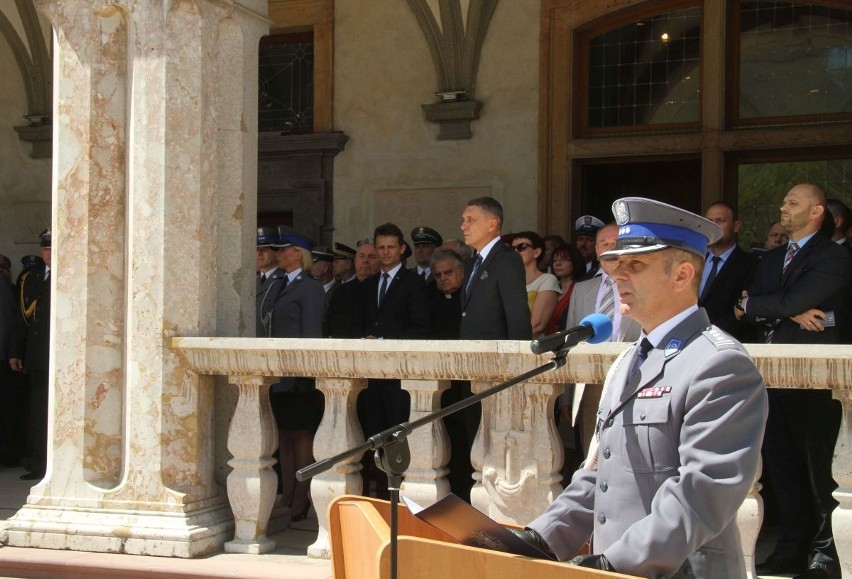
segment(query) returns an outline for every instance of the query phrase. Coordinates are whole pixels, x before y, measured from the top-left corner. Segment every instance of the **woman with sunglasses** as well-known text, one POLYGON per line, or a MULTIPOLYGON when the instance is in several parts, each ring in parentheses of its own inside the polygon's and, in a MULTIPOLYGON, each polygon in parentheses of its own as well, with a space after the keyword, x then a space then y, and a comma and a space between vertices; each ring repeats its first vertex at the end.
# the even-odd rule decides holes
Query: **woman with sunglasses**
POLYGON ((545 333, 550 334, 566 329, 568 308, 576 281, 585 271, 586 264, 582 255, 575 246, 568 244, 562 244, 553 251, 551 264, 553 273, 557 278, 560 284, 561 294, 545 333))
POLYGON ((545 332, 555 309, 561 292, 559 282, 554 275, 541 272, 538 265, 543 256, 544 250, 544 244, 541 238, 537 233, 530 231, 515 233, 511 241, 512 249, 521 256, 525 270, 526 286, 531 316, 533 337, 538 336, 545 332))

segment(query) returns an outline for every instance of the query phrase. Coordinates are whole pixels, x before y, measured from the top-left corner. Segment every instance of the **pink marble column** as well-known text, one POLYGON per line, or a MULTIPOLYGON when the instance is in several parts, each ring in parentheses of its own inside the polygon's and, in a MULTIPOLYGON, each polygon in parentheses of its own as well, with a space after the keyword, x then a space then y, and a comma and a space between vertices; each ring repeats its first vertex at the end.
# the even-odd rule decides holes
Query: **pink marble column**
POLYGON ((237 334, 233 311, 245 311, 253 276, 250 257, 254 217, 253 200, 244 211, 245 197, 254 199, 255 174, 232 170, 256 155, 256 125, 239 125, 235 119, 256 118, 256 55, 243 69, 233 63, 234 54, 257 54, 257 40, 266 28, 266 1, 173 0, 94 2, 86 0, 37 0, 38 7, 50 18, 55 30, 54 111, 53 275, 51 412, 47 474, 9 524, 8 537, 11 545, 190 557, 217 549, 230 537, 234 524, 223 488, 213 480, 212 379, 191 373, 166 343, 172 335, 237 334), (219 254, 232 256, 221 268, 219 254))

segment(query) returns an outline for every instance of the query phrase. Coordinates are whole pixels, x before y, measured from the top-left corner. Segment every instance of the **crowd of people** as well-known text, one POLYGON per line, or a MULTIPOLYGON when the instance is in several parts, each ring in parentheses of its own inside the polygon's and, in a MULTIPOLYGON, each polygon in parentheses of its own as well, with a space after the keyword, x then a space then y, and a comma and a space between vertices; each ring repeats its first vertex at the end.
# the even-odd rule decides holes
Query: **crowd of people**
MULTIPOLYGON (((325 338, 526 339, 576 326, 588 313, 604 313, 613 320, 612 341, 632 342, 644 335, 642 318, 630 314, 616 270, 620 261, 600 257, 617 249, 621 228, 617 223, 586 214, 575 221, 573 241, 532 231, 503 232, 502 206, 491 198, 472 199, 462 214, 461 239, 444 240, 440 233, 425 224, 406 235, 394 224, 383 224, 352 248, 338 242, 333 248, 313 248, 313 260, 330 264, 313 270, 326 291, 323 312, 310 311, 321 323, 325 338)), ((788 343, 850 343, 847 320, 850 285, 849 209, 839 200, 828 200, 818 187, 803 184, 790 190, 780 208, 779 220, 768 227, 763 247, 741 248, 736 241, 742 225, 735 207, 723 201, 710 204, 703 216, 718 227, 719 235, 708 240, 695 271, 696 305, 704 309, 710 323, 741 342, 788 343), (785 261, 793 242, 803 251, 785 261)), ((840 577, 830 524, 836 485, 831 477, 831 457, 839 426, 839 404, 826 392, 805 389, 769 391, 768 425, 763 449, 765 494, 781 534, 774 553, 757 567, 761 573, 799 573, 801 577, 840 577), (791 441, 791 433, 809 433, 791 441)), ((598 413, 604 385, 568 385, 554 412, 565 447, 563 474, 566 482, 581 468, 600 428, 598 413)), ((366 437, 406 419, 410 401, 397 380, 372 380, 359 400, 359 417, 366 437)), ((479 420, 479 409, 475 407, 444 421, 453 446, 449 478, 453 492, 467 499, 472 483, 469 453, 479 420)), ((258 279, 258 319, 275 319, 277 297, 258 279)), ((385 479, 369 459, 364 462, 365 492, 386 497, 385 479)), ((441 401, 445 405, 470 395, 470 383, 455 380, 441 401)), ((261 240, 287 232, 259 229, 258 269, 265 273, 261 240)), ((258 335, 281 336, 265 325, 258 335)))
MULTIPOLYGON (((458 339, 526 340, 576 326, 587 314, 604 313, 613 321, 612 341, 633 342, 655 336, 659 314, 669 312, 681 323, 679 305, 704 312, 689 324, 710 323, 721 331, 709 337, 716 350, 729 343, 852 343, 849 306, 852 253, 849 208, 814 185, 801 184, 786 192, 777 221, 767 229, 764 247, 743 249, 736 241, 743 225, 734 206, 722 201, 711 204, 702 216, 678 217, 679 209, 659 204, 651 209, 675 220, 670 223, 653 216, 640 223, 615 213, 615 220, 585 214, 574 222, 572 241, 531 231, 503 232, 503 207, 491 197, 472 198, 461 215, 461 236, 448 240, 427 224, 405 234, 395 223, 385 223, 352 245, 320 246, 288 226, 257 228, 256 336, 277 338, 458 339), (655 289, 670 302, 644 297, 634 284, 645 283, 641 268, 658 268, 667 276, 675 269, 689 282, 655 289), (665 258, 685 249, 687 257, 665 258)), ((758 568, 759 573, 796 573, 798 577, 841 577, 831 524, 836 485, 831 473, 833 451, 840 427, 840 406, 827 391, 800 389, 768 390, 768 415, 763 445, 764 491, 780 533, 776 549, 758 568)), ((0 459, 6 466, 26 465, 27 481, 44 476, 46 455, 51 233, 46 231, 40 236, 41 257, 25 257, 21 274, 13 282, 9 260, 0 255, 0 317, 2 440, 0 459)), ((323 400, 311 377, 287 377, 270 387, 270 401, 279 431, 280 500, 290 508, 294 521, 306 517, 311 506, 308 482, 297 482, 295 472, 313 461, 313 438, 323 414, 323 400)), ((590 480, 579 482, 603 437, 601 413, 607 400, 606 385, 567 385, 554 410, 565 450, 563 477, 584 489, 590 480)), ((371 379, 358 401, 358 416, 366 437, 408 419, 410 400, 397 379, 371 379)), ((473 482, 470 452, 481 412, 474 406, 445 420, 452 447, 448 478, 453 492, 467 500, 473 482)), ((527 530, 560 558, 573 550, 577 537, 562 528, 561 514, 550 511, 527 530)), ((364 459, 365 493, 387 497, 387 480, 369 456, 364 459)), ((455 380, 441 398, 444 406, 471 395, 469 382, 455 380)), ((645 573, 621 548, 609 551, 616 570, 645 573)), ((665 344, 666 360, 686 346, 691 337, 665 344)), ((751 418, 742 422, 743 436, 751 440, 760 431, 751 418)), ((627 199, 623 206, 638 215, 651 211, 645 204, 627 199)), ((746 363, 750 387, 759 382, 746 363)), ((760 415, 753 388, 748 397, 760 415)), ((713 358, 706 343, 700 355, 713 358)))

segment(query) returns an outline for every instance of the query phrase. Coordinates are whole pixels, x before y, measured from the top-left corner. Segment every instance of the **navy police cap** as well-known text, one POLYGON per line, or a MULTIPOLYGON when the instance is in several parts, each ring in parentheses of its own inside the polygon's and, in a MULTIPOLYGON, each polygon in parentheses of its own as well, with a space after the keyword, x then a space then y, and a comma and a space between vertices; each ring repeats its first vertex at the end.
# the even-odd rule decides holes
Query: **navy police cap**
POLYGON ((282 225, 278 227, 278 232, 279 240, 275 247, 282 248, 292 246, 296 246, 311 251, 314 246, 314 242, 308 238, 296 232, 296 231, 289 227, 282 225))
POLYGON ((274 247, 279 241, 276 229, 271 227, 258 227, 257 230, 256 247, 274 247))
POLYGON ((621 255, 652 252, 668 248, 678 248, 698 254, 703 258, 706 254, 708 245, 718 241, 722 233, 720 227, 707 219, 680 208, 650 199, 635 197, 627 197, 615 201, 612 208, 619 230, 615 249, 604 253, 599 258, 603 260, 612 260, 621 255))

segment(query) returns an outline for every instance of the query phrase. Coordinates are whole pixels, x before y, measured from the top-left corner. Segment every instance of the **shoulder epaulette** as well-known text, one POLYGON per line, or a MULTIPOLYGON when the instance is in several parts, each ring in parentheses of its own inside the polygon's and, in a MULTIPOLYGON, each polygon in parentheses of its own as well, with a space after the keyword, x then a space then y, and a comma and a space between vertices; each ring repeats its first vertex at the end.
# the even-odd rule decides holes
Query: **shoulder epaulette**
POLYGON ((737 342, 732 337, 714 325, 709 325, 702 333, 717 349, 721 349, 731 347, 737 347, 737 342))

